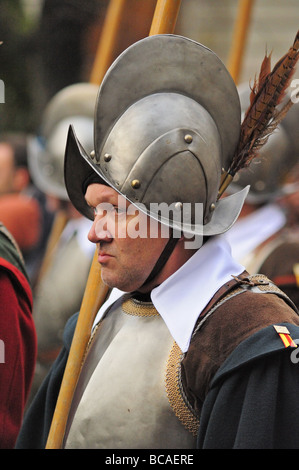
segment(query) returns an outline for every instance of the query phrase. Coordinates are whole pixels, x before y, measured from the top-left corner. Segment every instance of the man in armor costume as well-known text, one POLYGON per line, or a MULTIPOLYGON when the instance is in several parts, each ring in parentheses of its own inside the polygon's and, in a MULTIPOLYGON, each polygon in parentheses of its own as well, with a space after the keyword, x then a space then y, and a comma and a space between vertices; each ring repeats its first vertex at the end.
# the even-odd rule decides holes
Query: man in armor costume
MULTIPOLYGON (((248 192, 246 188, 228 197, 218 198, 222 168, 227 168, 240 138, 240 101, 234 82, 219 58, 208 48, 184 37, 169 35, 157 35, 139 41, 122 53, 109 69, 100 87, 95 114, 95 150, 89 155, 76 137, 75 127, 70 129, 65 158, 65 180, 69 196, 77 210, 94 221, 88 238, 97 245, 102 280, 113 290, 95 319, 91 337, 74 394, 63 443, 64 448, 146 449, 219 448, 255 448, 298 447, 298 405, 299 377, 298 366, 290 357, 299 334, 298 312, 286 295, 264 276, 248 274, 242 265, 232 258, 229 245, 223 235, 236 221, 248 192)), ((72 317, 65 329, 63 350, 41 388, 26 417, 18 442, 18 448, 41 448, 45 445, 77 317, 72 317)))

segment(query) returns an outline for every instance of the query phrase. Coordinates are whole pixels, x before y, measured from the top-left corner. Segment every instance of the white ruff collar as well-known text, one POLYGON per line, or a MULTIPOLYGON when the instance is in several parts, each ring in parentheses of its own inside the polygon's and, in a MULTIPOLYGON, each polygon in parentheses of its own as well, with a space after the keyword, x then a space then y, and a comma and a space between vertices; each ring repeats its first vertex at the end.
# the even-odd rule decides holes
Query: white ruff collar
MULTIPOLYGON (((232 279, 232 275, 236 276, 244 271, 244 267, 232 258, 230 247, 224 237, 220 235, 212 238, 204 245, 177 271, 160 285, 152 290, 151 294, 152 302, 166 324, 172 336, 182 351, 187 352, 193 329, 198 318, 203 309, 222 285, 232 279)), ((103 305, 97 314, 94 325, 99 321, 108 307, 124 293, 117 289, 113 289, 109 298, 103 305)))

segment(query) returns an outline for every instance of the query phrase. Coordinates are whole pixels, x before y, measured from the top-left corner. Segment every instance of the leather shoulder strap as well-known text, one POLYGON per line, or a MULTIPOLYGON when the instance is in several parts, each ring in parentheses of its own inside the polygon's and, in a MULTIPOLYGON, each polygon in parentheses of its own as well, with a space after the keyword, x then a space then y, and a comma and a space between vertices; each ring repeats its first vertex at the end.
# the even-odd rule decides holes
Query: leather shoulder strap
POLYGON ((192 337, 196 334, 208 317, 213 314, 216 309, 225 302, 234 296, 238 295, 249 290, 252 292, 260 294, 262 293, 266 294, 268 293, 277 295, 281 298, 299 315, 298 309, 289 297, 270 280, 264 274, 258 274, 250 275, 245 271, 237 277, 233 277, 233 279, 221 287, 207 305, 202 312, 196 325, 192 337))

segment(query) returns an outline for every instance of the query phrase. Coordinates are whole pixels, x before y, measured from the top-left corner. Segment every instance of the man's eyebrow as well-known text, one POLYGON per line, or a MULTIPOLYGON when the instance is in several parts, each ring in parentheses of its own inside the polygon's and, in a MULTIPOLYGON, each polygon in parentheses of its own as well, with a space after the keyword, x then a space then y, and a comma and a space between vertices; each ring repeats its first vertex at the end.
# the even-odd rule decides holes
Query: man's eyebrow
POLYGON ((118 195, 110 194, 106 195, 105 194, 98 197, 96 195, 93 199, 93 204, 91 204, 89 200, 85 197, 86 202, 88 206, 92 207, 92 208, 97 206, 102 203, 106 204, 110 204, 114 206, 115 207, 119 207, 119 206, 123 207, 128 205, 129 203, 127 200, 120 195, 118 195))

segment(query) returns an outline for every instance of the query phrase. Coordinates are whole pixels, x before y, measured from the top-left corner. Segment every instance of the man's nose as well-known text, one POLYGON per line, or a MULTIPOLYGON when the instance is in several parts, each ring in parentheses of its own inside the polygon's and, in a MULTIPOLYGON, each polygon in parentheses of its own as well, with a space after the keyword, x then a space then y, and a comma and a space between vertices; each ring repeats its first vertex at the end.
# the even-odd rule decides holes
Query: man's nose
POLYGON ((110 242, 113 238, 113 234, 110 226, 110 231, 107 226, 107 222, 104 218, 98 217, 96 217, 92 225, 88 234, 88 238, 90 242, 97 243, 103 241, 110 242))

